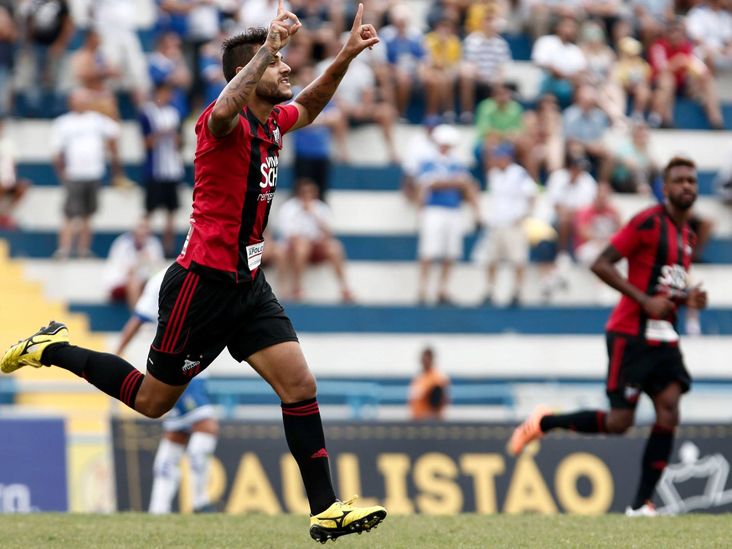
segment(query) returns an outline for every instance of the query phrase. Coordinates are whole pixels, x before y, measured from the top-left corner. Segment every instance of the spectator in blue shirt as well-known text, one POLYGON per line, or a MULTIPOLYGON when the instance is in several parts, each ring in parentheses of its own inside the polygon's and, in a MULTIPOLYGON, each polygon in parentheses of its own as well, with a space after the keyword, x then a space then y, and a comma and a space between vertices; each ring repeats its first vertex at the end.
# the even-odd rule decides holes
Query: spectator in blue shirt
POLYGON ((408 27, 409 21, 409 12, 405 5, 396 5, 392 10, 390 16, 391 25, 384 28, 381 34, 387 53, 387 60, 392 70, 396 89, 396 106, 401 116, 405 116, 412 93, 412 87, 414 83, 429 86, 428 77, 424 64, 427 59, 422 34, 408 27))
POLYGON ((149 57, 148 62, 149 75, 154 86, 164 82, 172 86, 173 92, 172 105, 180 112, 181 119, 185 119, 189 110, 187 99, 187 92, 191 85, 191 75, 184 58, 182 50, 181 40, 175 33, 169 32, 160 36, 156 49, 149 57))
POLYGON ((583 85, 577 89, 574 103, 563 112, 563 128, 568 151, 576 156, 588 156, 598 180, 608 181, 610 165, 610 153, 604 141, 605 135, 609 127, 609 120, 606 114, 597 106, 596 92, 591 86, 583 85))
POLYGON ((453 126, 441 125, 434 129, 432 136, 437 148, 432 157, 424 160, 420 167, 418 179, 421 206, 418 251, 420 263, 420 274, 418 294, 419 304, 425 304, 430 269, 433 261, 441 261, 441 271, 438 285, 437 300, 438 304, 451 304, 447 289, 453 263, 462 257, 462 243, 464 232, 464 223, 461 207, 464 199, 472 208, 476 225, 481 226, 481 217, 478 199, 477 185, 469 173, 467 166, 456 157, 452 152, 460 137, 459 133, 453 126))

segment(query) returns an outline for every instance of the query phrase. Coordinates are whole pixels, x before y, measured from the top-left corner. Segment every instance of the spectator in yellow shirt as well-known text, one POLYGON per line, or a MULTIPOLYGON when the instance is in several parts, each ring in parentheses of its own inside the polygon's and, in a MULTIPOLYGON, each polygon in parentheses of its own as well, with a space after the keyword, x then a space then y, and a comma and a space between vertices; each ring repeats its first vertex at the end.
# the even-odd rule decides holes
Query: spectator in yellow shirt
POLYGON ((434 85, 426 86, 426 116, 428 121, 442 115, 446 122, 454 122, 455 114, 455 97, 454 92, 462 51, 461 42, 457 32, 455 20, 448 16, 443 16, 437 23, 434 30, 426 35, 425 42, 428 57, 427 70, 430 74, 428 80, 434 85))

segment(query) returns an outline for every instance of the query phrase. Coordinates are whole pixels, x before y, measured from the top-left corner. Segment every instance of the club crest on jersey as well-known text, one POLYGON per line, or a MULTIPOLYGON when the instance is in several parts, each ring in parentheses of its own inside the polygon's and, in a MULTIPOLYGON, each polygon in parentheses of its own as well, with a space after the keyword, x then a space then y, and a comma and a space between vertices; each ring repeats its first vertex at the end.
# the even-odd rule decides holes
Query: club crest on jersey
POLYGON ((260 187, 265 190, 268 187, 272 188, 276 187, 278 174, 278 162, 279 160, 278 156, 269 156, 261 163, 260 172, 262 176, 262 180, 260 183, 260 187))

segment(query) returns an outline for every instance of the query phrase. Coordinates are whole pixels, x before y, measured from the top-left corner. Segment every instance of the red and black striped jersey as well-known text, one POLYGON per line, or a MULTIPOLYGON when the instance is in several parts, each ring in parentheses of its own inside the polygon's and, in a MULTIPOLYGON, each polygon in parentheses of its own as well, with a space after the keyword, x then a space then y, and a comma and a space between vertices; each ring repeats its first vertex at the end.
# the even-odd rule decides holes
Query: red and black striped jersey
POLYGON ((263 125, 245 106, 240 116, 237 128, 219 139, 208 129, 208 121, 215 103, 211 103, 200 116, 195 127, 197 138, 194 167, 193 211, 190 220, 190 227, 184 246, 176 262, 186 268, 203 267, 221 272, 237 281, 252 280, 260 264, 264 245, 263 236, 277 184, 279 152, 282 146, 282 137, 298 120, 298 111, 294 105, 277 105, 263 125))
MULTIPOLYGON (((681 227, 677 226, 662 204, 644 210, 638 214, 612 237, 611 243, 628 262, 628 281, 648 295, 665 295, 680 304, 685 300, 689 287, 689 270, 696 240, 696 236, 687 224, 681 227)), ((611 315, 606 325, 607 331, 639 336, 651 341, 674 342, 678 340, 678 333, 676 329, 677 316, 675 310, 668 318, 658 319, 649 318, 635 300, 623 295, 611 315)))

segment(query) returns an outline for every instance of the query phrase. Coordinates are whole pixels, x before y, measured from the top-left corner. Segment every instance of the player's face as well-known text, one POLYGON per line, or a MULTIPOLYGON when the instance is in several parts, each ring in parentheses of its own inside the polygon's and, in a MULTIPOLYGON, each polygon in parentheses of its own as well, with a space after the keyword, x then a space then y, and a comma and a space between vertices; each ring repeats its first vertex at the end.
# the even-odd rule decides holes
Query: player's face
POLYGON ((268 66, 258 84, 256 90, 256 94, 261 98, 275 104, 291 99, 293 95, 289 79, 291 69, 282 59, 281 55, 278 53, 275 60, 268 66))
POLYGON ((675 207, 681 210, 687 210, 691 208, 696 200, 698 191, 697 184, 697 174, 694 168, 687 166, 676 166, 670 170, 664 185, 664 193, 668 201, 675 207))

